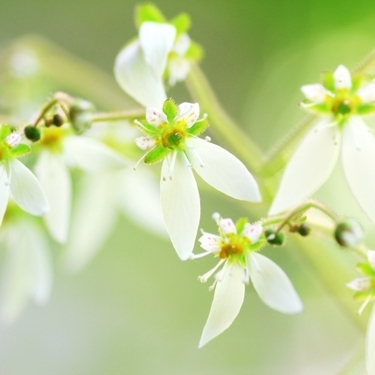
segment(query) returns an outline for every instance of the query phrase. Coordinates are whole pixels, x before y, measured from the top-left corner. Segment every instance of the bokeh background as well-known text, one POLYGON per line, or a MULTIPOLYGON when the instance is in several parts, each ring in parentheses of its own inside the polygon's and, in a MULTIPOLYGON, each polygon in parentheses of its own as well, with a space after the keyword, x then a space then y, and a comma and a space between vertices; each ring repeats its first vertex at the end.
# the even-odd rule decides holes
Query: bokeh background
MULTIPOLYGON (((198 283, 196 278, 214 264, 212 260, 180 262, 168 241, 152 236, 122 216, 111 237, 99 254, 82 272, 75 274, 66 273, 61 261, 64 249, 51 242, 55 271, 52 298, 46 306, 40 307, 31 303, 22 316, 11 326, 0 324, 0 374, 13 375, 76 375, 123 374, 204 375, 208 374, 295 375, 338 374, 356 355, 360 359, 364 347, 363 325, 344 310, 340 301, 344 298, 350 301, 351 293, 342 285, 328 290, 319 273, 299 251, 298 245, 288 244, 284 249, 269 249, 264 252, 281 265, 290 276, 305 304, 305 312, 298 316, 285 316, 272 311, 260 302, 250 284, 247 290, 244 306, 231 328, 204 348, 197 350, 197 344, 213 298, 206 285, 198 283)), ((222 0, 188 1, 161 0, 156 3, 169 19, 184 10, 194 20, 190 36, 205 47, 205 58, 201 65, 224 108, 266 151, 304 115, 297 104, 302 98, 299 89, 301 85, 318 81, 320 72, 335 69, 340 62, 352 70, 375 46, 375 5, 371 0, 291 1, 222 0)), ((83 95, 104 109, 123 109, 131 103, 116 87, 112 74, 114 60, 121 47, 136 34, 133 18, 134 1, 63 0, 2 1, 0 14, 0 44, 5 50, 15 39, 31 34, 41 35, 76 56, 103 71, 101 78, 112 91, 110 96, 100 90, 102 82, 86 76, 65 79, 74 74, 62 66, 54 76, 34 84, 35 95, 4 85, 0 86, 1 101, 23 94, 33 104, 60 88, 83 95)), ((373 241, 372 228, 351 200, 338 169, 331 180, 317 195, 339 212, 360 218, 367 230, 369 245, 373 241)), ((232 201, 208 189, 202 193, 202 227, 212 232, 216 228, 210 217, 213 211, 235 218, 246 215, 251 205, 233 205, 232 201)), ((340 263, 353 265, 352 277, 356 276, 354 258, 332 245, 332 254, 321 258, 333 275, 341 273, 340 268, 329 260, 340 257, 340 263)), ((185 89, 173 89, 173 96, 179 101, 189 100, 185 89)), ((364 374, 361 360, 350 369, 364 374)), ((319 252, 318 240, 311 250, 319 252)), ((359 307, 353 302, 353 312, 359 307)))

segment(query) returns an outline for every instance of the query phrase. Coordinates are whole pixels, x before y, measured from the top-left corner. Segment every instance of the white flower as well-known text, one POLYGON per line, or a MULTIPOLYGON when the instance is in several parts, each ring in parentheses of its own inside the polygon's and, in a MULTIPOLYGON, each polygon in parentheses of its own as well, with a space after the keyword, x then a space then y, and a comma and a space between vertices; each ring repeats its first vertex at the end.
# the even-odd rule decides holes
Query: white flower
POLYGON ((206 253, 191 256, 193 259, 212 254, 219 257, 220 261, 215 267, 199 278, 203 283, 209 279, 223 263, 223 269, 216 273, 214 285, 210 288, 215 288, 214 297, 210 312, 199 343, 199 348, 220 334, 230 326, 240 311, 244 299, 245 285, 250 280, 262 301, 268 306, 277 311, 287 314, 293 314, 301 312, 303 308, 301 301, 288 277, 281 268, 268 258, 256 252, 265 244, 265 240, 261 223, 250 224, 245 220, 240 218, 235 225, 232 220, 216 217, 219 227, 220 236, 204 233, 199 240, 206 253))
POLYGON ((372 132, 363 121, 360 115, 374 111, 375 89, 375 83, 370 83, 353 92, 352 88, 353 84, 349 72, 344 66, 340 65, 332 75, 333 88, 327 83, 328 88, 318 84, 303 86, 302 90, 306 97, 305 106, 325 115, 303 140, 295 152, 287 166, 281 181, 280 188, 270 209, 269 214, 273 215, 289 209, 313 194, 329 177, 333 169, 339 154, 341 151, 341 162, 345 177, 357 201, 373 222, 375 222, 375 201, 374 197, 375 185, 375 169, 372 162, 375 158, 375 140, 372 132))
POLYGON ((32 220, 24 215, 18 213, 15 218, 10 217, 0 232, 0 242, 2 250, 6 250, 4 266, 2 277, 0 311, 1 318, 5 323, 10 323, 16 319, 25 307, 30 298, 40 305, 46 303, 50 295, 52 280, 51 263, 46 242, 43 234, 38 226, 34 224, 32 220))
POLYGON ((224 149, 207 141, 196 137, 209 125, 205 116, 199 120, 199 104, 183 103, 177 107, 172 100, 168 99, 164 102, 163 111, 149 107, 146 111, 146 122, 138 124, 146 134, 147 142, 142 137, 137 140, 138 145, 145 144, 147 149, 152 137, 154 147, 148 150, 144 158, 145 163, 153 163, 163 160, 160 185, 162 210, 167 230, 174 246, 181 259, 186 260, 192 252, 199 223, 200 215, 200 201, 198 189, 193 173, 193 169, 208 183, 218 190, 236 199, 252 201, 260 201, 261 199, 257 184, 252 176, 243 164, 234 156, 224 149))
POLYGON ((45 222, 50 233, 56 241, 62 243, 66 242, 70 216, 71 196, 71 183, 69 171, 69 167, 77 167, 86 172, 91 173, 99 173, 109 170, 123 167, 126 163, 122 157, 100 142, 90 138, 82 136, 69 135, 64 128, 51 127, 43 129, 43 134, 40 143, 42 150, 36 165, 35 170, 39 180, 46 194, 51 207, 50 211, 44 216, 45 222))
POLYGON ((27 154, 30 150, 26 144, 21 144, 21 137, 19 133, 15 132, 12 133, 10 128, 4 124, 0 128, 0 226, 2 222, 10 196, 12 197, 16 204, 24 210, 34 215, 42 215, 48 211, 49 207, 47 200, 37 179, 27 167, 15 158, 27 154))

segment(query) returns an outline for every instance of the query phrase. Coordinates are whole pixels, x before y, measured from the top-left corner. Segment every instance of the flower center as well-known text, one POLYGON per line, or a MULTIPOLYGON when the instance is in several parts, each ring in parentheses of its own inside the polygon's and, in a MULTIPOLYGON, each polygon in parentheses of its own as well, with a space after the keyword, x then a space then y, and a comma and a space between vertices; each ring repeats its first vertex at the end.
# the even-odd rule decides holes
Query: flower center
POLYGON ((64 136, 63 129, 58 128, 54 127, 49 127, 51 128, 44 128, 42 134, 41 145, 45 147, 49 148, 54 151, 59 151, 60 149, 61 142, 64 136))
POLYGON ((246 237, 236 235, 231 238, 230 238, 228 243, 226 243, 222 244, 220 254, 219 252, 219 257, 222 259, 228 258, 232 256, 242 256, 246 250, 250 240, 246 237))
POLYGON ((183 141, 186 137, 186 133, 179 129, 174 129, 168 131, 164 134, 163 134, 161 142, 163 146, 163 147, 173 149, 177 148, 183 141))
POLYGON ((345 115, 353 111, 354 107, 353 103, 347 98, 343 99, 342 99, 334 101, 332 105, 332 112, 336 114, 345 115))

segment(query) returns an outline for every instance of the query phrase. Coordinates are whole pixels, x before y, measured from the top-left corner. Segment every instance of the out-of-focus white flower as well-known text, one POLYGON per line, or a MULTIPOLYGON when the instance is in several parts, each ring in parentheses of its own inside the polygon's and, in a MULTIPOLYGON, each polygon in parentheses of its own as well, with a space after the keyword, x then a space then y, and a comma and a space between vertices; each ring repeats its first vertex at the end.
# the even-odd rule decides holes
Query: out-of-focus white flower
POLYGON ((37 179, 28 168, 16 159, 28 153, 31 149, 25 144, 21 143, 21 134, 17 132, 13 132, 9 126, 1 125, 0 128, 0 225, 1 225, 8 202, 10 196, 14 199, 15 203, 24 210, 34 215, 43 215, 49 208, 47 200, 37 179))
POLYGON ((27 217, 23 212, 16 212, 13 218, 9 211, 17 208, 8 206, 5 223, 0 232, 0 238, 1 250, 5 251, 5 258, 3 267, 1 288, 0 311, 1 319, 8 324, 12 322, 21 314, 30 298, 39 304, 46 303, 50 295, 52 280, 51 263, 46 242, 44 235, 39 226, 34 223, 31 217, 27 217))
POLYGON ((374 197, 375 185, 375 169, 372 162, 375 158, 375 142, 373 133, 362 120, 361 116, 375 112, 375 83, 371 82, 363 85, 357 76, 352 79, 349 71, 344 66, 340 65, 333 74, 326 74, 324 85, 316 84, 303 86, 301 89, 307 99, 303 104, 306 108, 322 115, 323 117, 301 142, 287 166, 281 181, 280 187, 268 214, 274 215, 289 209, 313 194, 327 179, 331 173, 341 150, 341 164, 348 184, 359 204, 374 223, 375 221, 375 201, 374 197))
POLYGON ((199 119, 199 104, 183 103, 178 106, 169 98, 164 103, 162 112, 158 109, 150 107, 146 108, 146 121, 137 123, 147 136, 138 138, 136 142, 139 147, 147 151, 144 157, 144 162, 151 164, 163 160, 160 185, 162 210, 166 227, 172 242, 180 258, 186 260, 192 252, 199 223, 200 215, 200 201, 198 189, 193 173, 193 169, 208 183, 218 190, 234 198, 244 200, 259 202, 261 199, 257 183, 241 161, 224 149, 207 141, 196 137, 209 125, 205 115, 199 119))
POLYGON ((271 260, 256 252, 267 243, 266 241, 261 223, 250 224, 246 219, 239 219, 236 224, 229 218, 222 219, 217 213, 214 217, 219 227, 219 236, 204 232, 199 240, 201 247, 207 252, 190 257, 194 259, 211 254, 221 259, 215 267, 199 278, 201 282, 206 282, 223 264, 222 268, 216 273, 214 285, 209 289, 215 289, 214 297, 210 312, 199 343, 200 348, 227 329, 232 323, 240 311, 243 302, 245 291, 245 285, 250 280, 262 301, 268 306, 277 311, 287 314, 294 314, 302 311, 303 305, 291 282, 282 269, 271 260))
POLYGON ((125 159, 105 145, 98 141, 84 136, 77 136, 72 134, 64 127, 50 127, 48 128, 42 128, 42 137, 39 143, 42 149, 35 167, 36 174, 46 194, 51 207, 49 212, 44 216, 45 222, 50 233, 56 241, 62 243, 66 242, 70 217, 71 197, 71 184, 69 168, 76 167, 88 173, 94 173, 101 178, 98 174, 113 169, 123 168, 126 164, 125 159))

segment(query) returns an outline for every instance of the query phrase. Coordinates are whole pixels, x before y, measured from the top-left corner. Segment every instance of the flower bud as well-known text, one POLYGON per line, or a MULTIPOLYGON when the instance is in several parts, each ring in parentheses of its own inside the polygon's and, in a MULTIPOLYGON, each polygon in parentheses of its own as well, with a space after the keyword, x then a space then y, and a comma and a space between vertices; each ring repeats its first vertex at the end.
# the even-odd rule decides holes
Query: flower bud
POLYGON ((52 124, 57 127, 59 127, 63 125, 64 123, 64 118, 59 114, 55 114, 52 119, 52 124))
POLYGON ((337 224, 334 234, 336 240, 338 244, 344 247, 354 247, 358 245, 362 240, 364 236, 364 232, 360 224, 356 221, 352 219, 349 219, 344 222, 337 224))
POLYGON ((306 236, 310 233, 311 229, 306 223, 302 223, 298 228, 298 233, 302 236, 306 236))
POLYGON ((273 229, 267 229, 265 232, 265 236, 268 243, 272 245, 279 246, 283 245, 285 241, 285 237, 283 233, 278 232, 278 233, 273 229))
POLYGON ((41 133, 39 129, 31 125, 29 125, 24 128, 24 133, 26 138, 33 142, 39 141, 41 137, 41 133))
POLYGON ((69 117, 71 124, 77 133, 80 134, 90 127, 92 122, 92 117, 94 110, 93 104, 85 100, 81 99, 77 99, 70 108, 69 113, 69 117))

